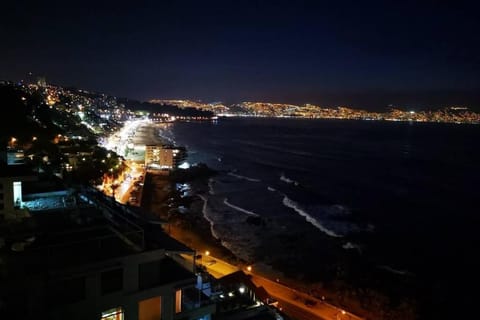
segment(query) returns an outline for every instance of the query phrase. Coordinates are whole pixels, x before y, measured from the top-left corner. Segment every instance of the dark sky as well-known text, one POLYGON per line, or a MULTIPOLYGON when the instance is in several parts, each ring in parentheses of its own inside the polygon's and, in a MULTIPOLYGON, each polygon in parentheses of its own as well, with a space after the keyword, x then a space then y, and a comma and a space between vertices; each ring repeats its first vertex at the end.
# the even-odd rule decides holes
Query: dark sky
POLYGON ((478 8, 461 1, 180 1, 123 1, 108 2, 99 0, 95 2, 75 1, 71 3, 50 1, 10 1, 0 7, 0 79, 13 80, 25 79, 28 72, 45 76, 48 82, 103 92, 119 96, 145 100, 152 98, 186 98, 213 101, 235 102, 253 100, 330 105, 348 104, 366 108, 389 104, 416 106, 455 104, 480 105, 480 14, 478 8))

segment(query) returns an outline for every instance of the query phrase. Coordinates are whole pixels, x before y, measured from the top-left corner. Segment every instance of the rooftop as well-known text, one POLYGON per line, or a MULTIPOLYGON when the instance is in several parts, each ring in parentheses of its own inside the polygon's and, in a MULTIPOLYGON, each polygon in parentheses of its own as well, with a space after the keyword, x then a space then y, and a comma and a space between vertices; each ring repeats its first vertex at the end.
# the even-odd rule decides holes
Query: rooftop
MULTIPOLYGON (((139 249, 130 244, 122 234, 109 225, 97 212, 91 212, 90 220, 80 216, 75 210, 70 212, 61 212, 33 215, 29 223, 29 227, 22 230, 17 229, 18 234, 10 236, 6 235, 6 246, 0 252, 0 256, 8 265, 10 270, 17 272, 32 271, 41 272, 64 268, 74 267, 80 264, 86 264, 137 253, 139 249)), ((89 210, 94 211, 91 207, 89 210)))
POLYGON ((36 172, 35 174, 30 167, 26 165, 7 165, 7 163, 1 160, 0 161, 0 178, 5 177, 25 177, 36 176, 36 172))

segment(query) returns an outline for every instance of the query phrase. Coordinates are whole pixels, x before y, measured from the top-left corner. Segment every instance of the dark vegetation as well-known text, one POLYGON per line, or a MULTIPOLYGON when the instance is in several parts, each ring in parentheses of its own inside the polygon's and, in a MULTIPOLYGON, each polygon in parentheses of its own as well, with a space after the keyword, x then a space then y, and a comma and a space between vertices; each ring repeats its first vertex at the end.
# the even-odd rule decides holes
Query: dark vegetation
POLYGON ((200 110, 192 107, 188 108, 180 108, 176 106, 165 104, 161 104, 146 102, 140 102, 140 101, 123 98, 120 98, 116 100, 123 104, 130 109, 139 111, 143 111, 159 113, 166 113, 170 115, 178 116, 193 117, 211 117, 215 114, 211 113, 213 112, 200 110))

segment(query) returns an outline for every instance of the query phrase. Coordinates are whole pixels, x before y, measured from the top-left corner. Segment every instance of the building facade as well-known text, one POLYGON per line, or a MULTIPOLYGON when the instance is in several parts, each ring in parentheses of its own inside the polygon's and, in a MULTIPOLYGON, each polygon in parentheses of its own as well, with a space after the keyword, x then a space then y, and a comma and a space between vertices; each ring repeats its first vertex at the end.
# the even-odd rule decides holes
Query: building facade
POLYGON ((210 320, 215 311, 215 303, 195 287, 197 280, 192 268, 186 268, 170 257, 171 252, 160 245, 145 245, 144 234, 141 228, 135 229, 126 229, 119 219, 115 223, 105 218, 99 208, 88 208, 82 214, 78 210, 44 214, 32 215, 32 225, 42 226, 34 231, 16 232, 3 238, 3 247, 0 251, 0 259, 3 263, 0 278, 0 319, 26 319, 131 320, 158 320, 163 319, 210 320))
POLYGON ((185 159, 185 152, 183 148, 176 147, 164 145, 145 145, 145 168, 148 170, 160 170, 169 171, 175 169, 179 166, 181 161, 185 159))

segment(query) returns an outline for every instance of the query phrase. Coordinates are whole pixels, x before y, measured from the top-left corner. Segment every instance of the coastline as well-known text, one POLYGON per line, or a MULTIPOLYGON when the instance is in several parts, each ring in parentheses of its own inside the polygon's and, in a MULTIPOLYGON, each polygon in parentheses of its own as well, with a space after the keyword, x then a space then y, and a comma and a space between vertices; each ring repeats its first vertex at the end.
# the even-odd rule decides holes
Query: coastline
MULTIPOLYGON (((171 177, 151 175, 150 179, 153 183, 146 183, 146 202, 142 206, 161 218, 167 220, 168 224, 163 227, 164 232, 202 255, 207 251, 212 255, 242 269, 253 262, 241 258, 224 245, 221 239, 217 239, 212 232, 211 223, 204 215, 203 209, 204 203, 203 195, 208 193, 208 178, 202 177, 193 177, 188 182, 191 187, 191 194, 182 198, 175 188, 176 181, 171 177), (186 211, 171 210, 180 207, 187 207, 186 211), (149 202, 149 198, 155 200, 149 202), (170 206, 165 204, 169 202, 170 206)), ((292 273, 288 271, 293 263, 301 263, 297 260, 284 264, 289 255, 288 252, 275 263, 271 264, 267 261, 272 262, 273 255, 278 254, 274 252, 263 252, 264 259, 253 263, 253 267, 256 273, 273 281, 279 281, 292 288, 297 290, 325 300, 336 305, 351 305, 343 301, 339 301, 337 296, 331 291, 315 282, 310 282, 309 278, 304 276, 294 277, 292 273)))
MULTIPOLYGON (((385 306, 378 305, 378 301, 385 301, 386 297, 380 293, 373 290, 358 288, 344 280, 336 280, 332 282, 319 280, 325 271, 334 268, 345 267, 359 261, 347 260, 335 265, 328 265, 328 259, 324 261, 323 270, 312 268, 318 262, 317 258, 312 256, 306 260, 302 260, 292 254, 296 241, 291 242, 284 234, 286 249, 284 253, 269 250, 267 246, 262 246, 261 252, 257 253, 258 261, 253 262, 244 260, 223 244, 221 239, 217 239, 212 233, 211 222, 203 215, 204 195, 208 194, 209 186, 209 177, 198 173, 190 176, 186 180, 180 180, 190 185, 189 195, 181 197, 181 192, 176 190, 175 186, 179 181, 170 176, 152 176, 151 184, 146 183, 147 202, 141 204, 143 208, 168 221, 168 224, 163 227, 164 232, 202 255, 208 250, 211 255, 243 269, 248 265, 252 265, 255 273, 273 281, 280 282, 294 289, 341 308, 368 319, 412 319, 410 302, 404 301, 407 306, 404 310, 398 310, 400 317, 390 317, 386 315, 390 312, 385 306), (382 310, 372 309, 372 303, 382 310), (297 268, 306 265, 306 270, 297 268), (181 207, 186 210, 177 210, 181 207)), ((325 241, 322 253, 327 257, 338 254, 335 249, 328 245, 328 237, 324 235, 325 241)), ((276 234, 267 228, 263 231, 276 234)), ((266 221, 267 225, 273 221, 266 221)), ((303 241, 310 241, 303 237, 303 241)))
POLYGON ((238 257, 231 251, 222 244, 220 239, 215 238, 211 230, 211 224, 204 216, 202 210, 204 202, 201 198, 201 185, 204 184, 203 178, 194 176, 187 178, 195 191, 190 195, 182 198, 179 193, 175 188, 176 178, 152 173, 147 173, 143 196, 142 207, 152 213, 168 222, 163 228, 164 232, 201 254, 210 251, 213 255, 234 265, 240 265, 248 263, 238 257), (186 210, 177 210, 181 207, 186 208, 186 210))
MULTIPOLYGON (((216 172, 201 163, 186 170, 176 170, 169 176, 163 176, 162 183, 144 188, 152 190, 150 206, 142 202, 142 207, 169 222, 163 229, 169 235, 202 255, 208 250, 214 256, 242 268, 250 264, 257 274, 274 281, 278 279, 283 284, 368 319, 414 319, 413 315, 417 307, 413 300, 407 299, 390 298, 373 287, 381 284, 394 285, 387 270, 379 269, 373 274, 367 272, 363 258, 352 253, 360 251, 339 249, 339 238, 330 236, 324 232, 310 232, 316 227, 309 223, 305 224, 305 217, 300 215, 265 217, 257 217, 235 205, 235 201, 224 203, 226 199, 211 193, 211 181, 234 179, 245 179, 245 177, 227 172, 216 172), (230 230, 245 240, 242 247, 232 246, 230 230), (216 229, 221 239, 215 238, 210 221, 212 214, 216 229), (177 189, 181 183, 189 186, 187 194, 177 189), (245 253, 244 249, 253 249, 253 255, 245 253), (204 210, 205 199, 208 199, 208 210, 204 210), (223 210, 226 205, 232 212, 223 210), (242 260, 238 253, 247 258, 242 260)), ((158 130, 158 136, 163 137, 162 130, 158 130)))

